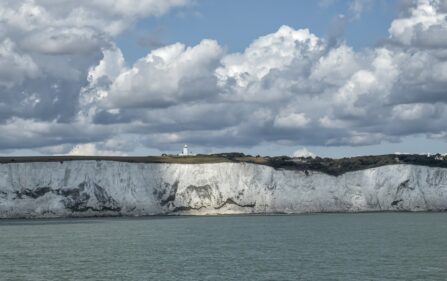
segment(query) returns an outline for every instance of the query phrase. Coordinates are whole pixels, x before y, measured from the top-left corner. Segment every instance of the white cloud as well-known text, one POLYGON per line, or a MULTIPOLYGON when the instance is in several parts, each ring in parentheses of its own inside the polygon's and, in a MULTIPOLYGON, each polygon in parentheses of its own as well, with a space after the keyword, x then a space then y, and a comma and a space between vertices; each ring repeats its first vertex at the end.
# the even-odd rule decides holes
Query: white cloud
MULTIPOLYGON (((135 64, 131 69, 124 70, 113 82, 112 87, 105 90, 99 111, 93 114, 96 123, 142 124, 138 126, 129 125, 130 131, 135 132, 139 127, 141 135, 147 135, 147 145, 158 147, 185 142, 211 146, 237 144, 250 146, 263 142, 275 141, 292 144, 349 145, 366 145, 389 141, 397 141, 400 136, 431 131, 436 127, 443 131, 440 121, 425 129, 418 121, 408 126, 403 104, 407 104, 410 96, 405 87, 413 87, 416 81, 426 89, 444 76, 431 74, 442 72, 444 64, 430 52, 423 50, 410 54, 403 49, 385 45, 377 48, 357 52, 345 44, 331 47, 323 40, 305 30, 297 30, 283 26, 276 32, 257 39, 242 53, 224 54, 219 46, 216 42, 192 47, 176 44, 155 50, 135 64), (195 81, 195 75, 201 76, 209 90, 206 95, 191 95, 188 87, 179 87, 178 80, 195 81), (127 94, 120 96, 118 90, 128 86, 127 94), (430 68, 424 71, 424 61, 430 61, 430 68), (199 50, 193 55, 185 55, 194 49, 199 50), (110 112, 110 106, 117 108, 115 112, 110 112), (151 77, 157 77, 158 81, 153 81, 151 77)), ((434 115, 423 115, 427 118, 439 118, 441 110, 437 109, 434 115)))
POLYGON ((192 99, 203 98, 208 98, 216 94, 214 78, 212 74, 213 70, 217 65, 223 53, 223 51, 216 41, 210 40, 204 40, 196 46, 190 48, 178 43, 161 48, 153 51, 147 56, 137 61, 132 68, 121 73, 115 80, 111 86, 108 94, 104 101, 105 107, 163 107, 192 99))
POLYGON ((282 72, 287 70, 287 74, 293 74, 300 75, 300 71, 307 71, 308 63, 315 58, 319 57, 324 48, 323 42, 316 36, 305 29, 296 30, 287 26, 281 26, 277 32, 256 39, 243 53, 229 54, 222 59, 223 66, 216 70, 219 86, 223 88, 227 98, 233 100, 252 100, 271 102, 269 101, 279 99, 287 95, 288 91, 285 87, 290 86, 288 81, 289 77, 282 75, 282 72), (280 92, 274 91, 270 88, 282 88, 280 92))
POLYGON ((106 150, 98 149, 96 145, 93 143, 87 143, 85 144, 80 144, 73 147, 73 149, 68 152, 68 155, 87 156, 124 156, 127 154, 119 152, 115 150, 106 150))
POLYGON ((379 106, 384 102, 386 102, 387 96, 390 95, 393 85, 398 75, 398 68, 394 63, 392 59, 392 52, 384 48, 381 48, 376 50, 374 59, 372 60, 370 69, 362 69, 353 74, 338 91, 335 97, 335 102, 340 106, 340 110, 346 114, 352 116, 361 117, 365 117, 370 114, 369 109, 372 104, 368 103, 369 101, 376 102, 379 106))
POLYGON ((111 81, 115 80, 121 73, 127 71, 125 66, 125 62, 124 57, 120 49, 116 47, 112 48, 103 50, 103 57, 101 61, 96 66, 92 67, 89 73, 89 77, 88 78, 91 84, 96 85, 100 82, 99 79, 105 78, 111 81))
POLYGON ((228 55, 223 61, 225 68, 218 68, 217 75, 223 80, 227 80, 231 78, 235 79, 239 86, 247 86, 249 82, 260 80, 273 69, 280 69, 289 65, 295 60, 312 52, 321 50, 321 45, 320 40, 306 29, 295 30, 288 26, 281 26, 277 32, 258 38, 247 48, 243 54, 236 54, 228 55))
POLYGON ((0 90, 0 123, 15 117, 24 119, 29 118, 39 121, 48 121, 73 122, 79 110, 81 89, 88 83, 88 74, 91 67, 95 66, 108 51, 115 49, 114 38, 138 20, 150 16, 160 16, 172 8, 188 4, 188 0, 169 0, 165 1, 143 0, 81 0, 77 1, 31 0, 16 1, 12 0, 3 0, 0 4, 0 90))
POLYGON ((3 87, 9 88, 13 86, 22 84, 25 79, 31 79, 35 78, 39 75, 39 71, 38 67, 33 59, 29 55, 25 54, 21 54, 17 52, 16 48, 16 44, 12 41, 7 38, 0 42, 0 86, 5 86, 3 87))
POLYGON ((293 157, 300 158, 305 158, 309 157, 314 158, 316 157, 316 155, 305 148, 302 148, 297 150, 293 153, 293 157))
POLYGON ((292 113, 285 115, 281 114, 276 117, 274 121, 273 126, 278 128, 295 129, 304 128, 309 124, 311 120, 303 113, 292 113))
POLYGON ((436 114, 438 110, 436 105, 432 104, 425 104, 417 103, 415 104, 400 104, 393 107, 393 116, 398 119, 410 121, 414 120, 423 119, 425 120, 432 117, 436 114))
POLYGON ((392 22, 389 32, 389 40, 378 47, 356 50, 344 42, 333 42, 320 38, 308 30, 283 26, 275 32, 259 37, 240 53, 228 53, 216 41, 207 39, 194 46, 177 43, 154 50, 128 67, 114 41, 114 37, 140 18, 165 12, 171 7, 183 5, 185 1, 113 1, 81 1, 77 2, 45 0, 37 1, 7 1, 0 5, 0 16, 8 20, 2 21, 0 31, 4 39, 0 43, 0 130, 2 134, 0 149, 33 148, 52 153, 97 154, 126 154, 139 145, 154 148, 177 148, 180 143, 189 143, 197 146, 220 147, 252 146, 260 144, 279 143, 293 145, 366 145, 398 140, 402 137, 420 134, 441 138, 446 136, 447 47, 442 40, 445 27, 445 8, 440 1, 419 1, 392 22))
POLYGON ((410 16, 397 19, 393 21, 389 29, 390 39, 404 45, 410 46, 433 47, 447 47, 447 40, 444 39, 447 37, 447 13, 439 11, 443 1, 441 0, 419 0, 416 6, 410 8, 410 16))
POLYGON ((59 30, 69 27, 79 28, 88 27, 101 31, 111 36, 115 36, 122 32, 140 18, 152 16, 159 16, 165 13, 170 9, 188 4, 189 0, 165 0, 161 1, 153 0, 84 0, 72 1, 62 0, 58 1, 50 0, 26 0, 22 1, 10 0, 3 0, 0 6, 0 17, 12 28, 17 31, 28 32, 42 28, 51 26, 59 30))
POLYGON ((72 54, 86 54, 97 50, 103 46, 107 46, 109 39, 96 31, 97 30, 86 28, 68 28, 62 29, 50 27, 36 32, 33 32, 28 36, 21 40, 20 45, 26 50, 37 52, 49 55, 72 54))
POLYGON ((354 73, 360 69, 362 57, 354 52, 353 49, 343 44, 340 46, 330 50, 328 54, 319 58, 318 61, 313 68, 311 73, 310 78, 314 80, 323 82, 332 85, 339 86, 352 76, 354 73))

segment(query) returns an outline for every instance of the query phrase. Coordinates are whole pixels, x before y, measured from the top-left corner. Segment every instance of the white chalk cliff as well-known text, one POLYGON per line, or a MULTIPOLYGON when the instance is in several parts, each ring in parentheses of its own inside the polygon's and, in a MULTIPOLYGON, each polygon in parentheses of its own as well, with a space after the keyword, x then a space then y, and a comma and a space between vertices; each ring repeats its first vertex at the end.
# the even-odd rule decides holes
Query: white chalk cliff
POLYGON ((287 213, 385 211, 447 211, 447 169, 412 165, 391 165, 351 172, 338 176, 333 176, 314 171, 276 170, 268 166, 244 163, 186 164, 166 164, 132 163, 109 161, 78 161, 17 163, 0 164, 0 218, 127 215, 131 216, 165 214, 192 214, 196 215, 242 213, 287 213))

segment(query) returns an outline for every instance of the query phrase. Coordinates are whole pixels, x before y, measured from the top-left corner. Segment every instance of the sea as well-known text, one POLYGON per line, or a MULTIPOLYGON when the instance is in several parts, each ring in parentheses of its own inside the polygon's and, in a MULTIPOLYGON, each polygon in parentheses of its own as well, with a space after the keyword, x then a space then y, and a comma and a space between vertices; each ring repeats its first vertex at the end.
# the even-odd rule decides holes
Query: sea
POLYGON ((266 215, 222 216, 164 216, 133 218, 107 218, 12 220, 0 220, 0 280, 189 280, 193 281, 204 280, 356 280, 447 280, 447 213, 358 213, 351 214, 266 215))

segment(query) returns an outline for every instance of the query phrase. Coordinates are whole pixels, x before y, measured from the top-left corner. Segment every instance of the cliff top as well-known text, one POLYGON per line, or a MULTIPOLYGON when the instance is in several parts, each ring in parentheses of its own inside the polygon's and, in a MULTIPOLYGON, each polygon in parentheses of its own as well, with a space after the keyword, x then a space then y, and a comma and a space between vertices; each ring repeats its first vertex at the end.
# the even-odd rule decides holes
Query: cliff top
POLYGON ((81 160, 108 161, 114 161, 134 163, 167 163, 190 164, 223 163, 221 162, 246 163, 250 163, 270 166, 276 169, 285 169, 306 171, 308 170, 321 172, 333 175, 339 175, 347 172, 395 164, 408 164, 435 167, 447 168, 447 156, 443 156, 439 154, 429 156, 425 155, 409 154, 402 154, 398 155, 394 154, 371 156, 362 156, 336 159, 328 158, 293 158, 286 156, 256 156, 246 155, 242 153, 222 153, 218 154, 187 156, 174 156, 170 155, 160 156, 144 156, 140 157, 128 156, 124 157, 118 156, 31 156, 9 157, 0 157, 0 164, 13 163, 42 162, 59 162, 81 160))

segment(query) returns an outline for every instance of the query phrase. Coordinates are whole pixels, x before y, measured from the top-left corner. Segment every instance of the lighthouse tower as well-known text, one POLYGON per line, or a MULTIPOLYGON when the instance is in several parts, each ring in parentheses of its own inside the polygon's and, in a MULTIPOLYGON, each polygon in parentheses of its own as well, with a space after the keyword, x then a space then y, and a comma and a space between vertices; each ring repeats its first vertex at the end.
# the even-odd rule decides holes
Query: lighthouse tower
POLYGON ((188 145, 185 144, 183 148, 182 155, 183 156, 188 156, 189 154, 188 149, 188 145))

